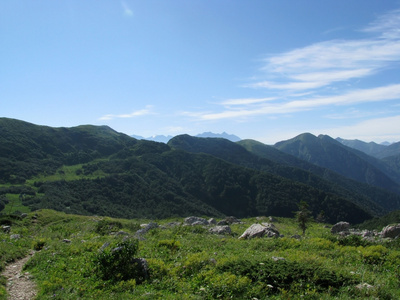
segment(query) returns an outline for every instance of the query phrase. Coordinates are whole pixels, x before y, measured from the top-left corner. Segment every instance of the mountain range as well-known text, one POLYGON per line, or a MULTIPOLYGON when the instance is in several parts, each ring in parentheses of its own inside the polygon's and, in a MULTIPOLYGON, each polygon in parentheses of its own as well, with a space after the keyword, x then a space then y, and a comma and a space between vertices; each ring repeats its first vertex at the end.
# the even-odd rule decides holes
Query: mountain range
MULTIPOLYGON (((241 140, 238 136, 224 132, 219 134, 218 133, 206 132, 205 132, 200 134, 196 135, 196 137, 201 137, 208 138, 206 137, 224 138, 234 142, 240 141, 241 140)), ((169 140, 173 138, 173 136, 169 135, 168 136, 162 135, 156 135, 146 138, 143 137, 138 135, 131 135, 131 137, 142 140, 142 139, 152 141, 166 143, 168 143, 169 140)))
POLYGON ((240 140, 235 142, 221 137, 195 137, 187 135, 175 136, 165 143, 137 139, 104 126, 85 125, 69 128, 56 128, 37 125, 14 119, 0 118, 0 202, 6 203, 22 195, 22 204, 32 209, 49 208, 71 213, 131 218, 158 218, 193 215, 214 216, 233 215, 239 217, 266 215, 292 217, 300 201, 306 201, 314 217, 322 215, 327 222, 347 221, 357 223, 400 209, 399 151, 380 159, 346 145, 341 141, 322 135, 317 137, 306 133, 271 146, 252 140, 240 140))

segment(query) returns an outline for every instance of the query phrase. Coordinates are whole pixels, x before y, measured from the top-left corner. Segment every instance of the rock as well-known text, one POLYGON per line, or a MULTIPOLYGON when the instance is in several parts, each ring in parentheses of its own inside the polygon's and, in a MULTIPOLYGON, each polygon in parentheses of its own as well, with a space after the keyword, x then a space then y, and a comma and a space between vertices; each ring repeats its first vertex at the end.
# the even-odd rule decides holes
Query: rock
POLYGON ((208 221, 209 224, 212 225, 216 225, 217 223, 217 222, 214 218, 210 218, 208 221))
POLYGON ((140 283, 144 281, 149 278, 149 268, 146 259, 142 258, 136 258, 134 259, 133 260, 133 265, 137 271, 137 277, 135 278, 138 283, 140 283))
POLYGON ((272 256, 271 259, 275 261, 281 261, 286 259, 282 257, 278 257, 272 256))
POLYGON ((277 222, 277 221, 274 217, 270 216, 269 217, 269 222, 273 223, 271 222, 277 222))
POLYGON ((119 236, 123 236, 121 235, 126 236, 127 236, 130 234, 124 231, 117 231, 119 232, 115 233, 115 235, 119 236))
POLYGON ((63 239, 63 241, 61 242, 67 243, 71 243, 71 240, 67 239, 63 239))
POLYGON ((2 225, 1 228, 3 232, 8 233, 11 231, 11 226, 7 225, 2 225))
POLYGON ((241 220, 237 219, 236 217, 230 216, 222 220, 217 223, 217 225, 225 225, 238 224, 242 223, 241 220))
POLYGON ((364 238, 368 237, 372 237, 374 236, 374 232, 372 231, 367 230, 363 230, 361 233, 361 236, 364 238))
POLYGON ((241 220, 236 218, 237 217, 230 216, 228 217, 226 217, 225 220, 228 224, 239 224, 243 222, 241 220))
POLYGON ((105 242, 99 250, 97 251, 102 252, 104 252, 102 251, 110 245, 110 242, 106 242, 106 244, 105 242))
POLYGON ((389 225, 383 228, 381 232, 382 239, 383 238, 393 238, 400 237, 400 224, 396 224, 398 225, 389 225))
POLYGON ((293 238, 299 240, 301 239, 301 236, 296 234, 296 235, 291 236, 291 238, 293 238))
POLYGON ((263 236, 270 237, 279 237, 279 233, 273 225, 274 224, 264 223, 262 224, 253 224, 238 238, 241 239, 245 239, 259 237, 265 237, 263 236))
POLYGON ((221 226, 216 226, 209 229, 210 234, 211 233, 224 235, 225 234, 230 234, 232 233, 231 228, 227 225, 223 225, 221 226))
POLYGON ((150 223, 145 225, 144 228, 140 229, 137 232, 136 230, 136 235, 140 235, 145 234, 152 229, 153 229, 158 227, 158 224, 153 222, 150 223))
POLYGON ((361 283, 359 284, 354 287, 360 290, 365 289, 369 290, 374 288, 375 287, 367 283, 361 283))
POLYGON ((185 217, 184 224, 189 225, 209 225, 208 221, 206 219, 198 217, 191 216, 186 218, 185 217))
POLYGON ((170 228, 173 227, 181 226, 183 224, 180 222, 170 222, 165 225, 165 226, 170 228))
POLYGON ((23 213, 20 215, 21 219, 27 218, 26 217, 29 215, 27 213, 23 213))
POLYGON ((347 222, 339 222, 334 225, 333 225, 331 229, 331 233, 334 234, 341 232, 345 232, 349 230, 350 226, 351 225, 347 222))
POLYGON ((19 234, 12 234, 10 237, 10 239, 19 240, 21 237, 21 235, 19 234))

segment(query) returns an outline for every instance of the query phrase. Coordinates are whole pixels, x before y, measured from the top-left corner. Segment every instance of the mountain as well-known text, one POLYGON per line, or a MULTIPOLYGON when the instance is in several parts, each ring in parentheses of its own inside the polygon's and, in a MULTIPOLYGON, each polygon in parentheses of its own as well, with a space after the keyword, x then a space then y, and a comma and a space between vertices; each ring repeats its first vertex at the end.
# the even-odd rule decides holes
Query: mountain
POLYGON ((273 174, 287 179, 305 184, 321 190, 325 193, 332 193, 345 198, 354 203, 364 207, 373 214, 380 214, 400 207, 400 197, 387 191, 362 183, 347 178, 328 169, 317 166, 285 153, 256 141, 246 140, 234 143, 224 139, 214 138, 199 138, 186 135, 180 135, 171 139, 168 145, 175 149, 179 149, 194 153, 205 153, 226 161, 240 166, 273 174))
POLYGON ((218 134, 210 132, 206 132, 196 135, 196 137, 207 138, 223 138, 232 141, 232 142, 236 142, 241 140, 241 138, 235 135, 224 132, 220 134, 218 134))
MULTIPOLYGON (((20 199, 24 205, 32 209, 50 208, 65 212, 89 215, 104 215, 131 218, 161 218, 177 216, 200 215, 214 216, 233 215, 239 217, 265 215, 286 216, 292 217, 300 200, 307 201, 314 216, 324 211, 328 222, 347 221, 357 224, 377 214, 375 210, 382 207, 371 201, 365 201, 361 204, 344 193, 335 192, 335 186, 324 181, 317 185, 319 177, 299 169, 285 167, 252 154, 238 144, 219 138, 194 138, 187 136, 175 137, 167 144, 135 139, 104 126, 92 126, 88 125, 69 128, 55 128, 40 126, 17 120, 2 118, 0 122, 0 196, 10 199, 20 199), (207 153, 207 143, 217 147, 212 155, 207 153), (175 147, 179 142, 194 150, 188 151, 175 147), (297 173, 291 176, 276 175, 278 171, 284 173, 297 173), (203 144, 200 150, 195 149, 203 144), (276 172, 268 171, 277 168, 276 172)), ((366 200, 361 195, 359 200, 366 200)))
POLYGON ((334 171, 346 177, 400 194, 400 184, 397 182, 398 174, 381 161, 362 152, 346 146, 326 135, 321 135, 317 137, 308 133, 304 133, 292 139, 275 144, 275 148, 309 162, 334 171))
POLYGON ((157 135, 145 138, 141 136, 136 135, 132 135, 130 136, 136 139, 143 140, 153 141, 158 142, 166 143, 173 137, 170 135, 167 136, 163 135, 157 135))
POLYGON ((368 143, 358 140, 348 140, 337 138, 336 140, 345 145, 351 148, 356 149, 365 153, 371 156, 381 159, 391 156, 400 155, 400 142, 389 144, 379 144, 372 142, 368 143))
POLYGON ((377 157, 376 156, 377 154, 383 151, 387 146, 373 142, 371 142, 367 143, 356 139, 354 140, 348 140, 340 138, 335 139, 344 145, 354 149, 356 149, 365 153, 371 156, 377 157))
MULTIPOLYGON (((231 141, 236 142, 241 140, 238 136, 224 132, 220 134, 216 133, 209 132, 206 132, 196 135, 196 137, 208 138, 209 137, 218 138, 222 138, 227 139, 231 141)), ((168 143, 169 140, 173 138, 173 136, 169 135, 168 136, 162 135, 157 135, 149 137, 146 138, 141 136, 135 135, 131 135, 133 138, 141 140, 146 140, 153 141, 157 142, 168 143)))

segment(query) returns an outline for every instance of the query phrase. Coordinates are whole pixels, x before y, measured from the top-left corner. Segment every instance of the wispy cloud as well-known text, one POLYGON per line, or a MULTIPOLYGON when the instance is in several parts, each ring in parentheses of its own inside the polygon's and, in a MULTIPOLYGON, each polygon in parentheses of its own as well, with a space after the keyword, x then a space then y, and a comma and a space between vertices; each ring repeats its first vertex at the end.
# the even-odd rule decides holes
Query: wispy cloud
POLYGON ((230 106, 239 105, 254 104, 259 103, 263 103, 267 101, 271 101, 275 99, 274 97, 271 97, 267 98, 251 98, 233 99, 229 99, 221 102, 220 104, 223 105, 230 106))
MULTIPOLYGON (((294 100, 286 102, 273 101, 259 105, 243 105, 235 109, 227 109, 221 112, 214 113, 212 112, 197 112, 193 113, 187 112, 184 114, 201 120, 215 120, 233 118, 241 118, 258 115, 266 115, 285 114, 315 109, 328 106, 347 106, 356 104, 395 100, 400 98, 400 84, 374 88, 357 90, 346 93, 340 95, 310 98, 301 100, 294 100)), ((251 104, 249 103, 241 103, 244 104, 251 104)))
POLYGON ((149 106, 146 106, 146 108, 140 110, 134 111, 130 113, 126 114, 108 114, 103 116, 98 119, 100 120, 110 120, 122 118, 133 118, 148 115, 152 115, 156 114, 152 111, 153 106, 149 106))
POLYGON ((380 17, 373 23, 365 27, 363 31, 370 34, 369 38, 359 39, 353 39, 329 40, 267 57, 263 62, 261 75, 243 87, 261 90, 266 96, 258 98, 248 98, 230 99, 220 102, 213 112, 187 112, 184 114, 201 120, 244 119, 250 116, 288 114, 296 112, 313 110, 335 106, 347 106, 387 101, 400 99, 400 85, 397 80, 388 84, 367 88, 361 88, 361 84, 357 85, 360 80, 377 75, 392 67, 396 67, 400 62, 400 9, 388 13, 380 17))
POLYGON ((400 36, 400 9, 391 11, 379 17, 375 21, 365 28, 364 27, 363 31, 368 32, 381 34, 382 37, 386 39, 398 39, 400 36))
POLYGON ((400 134, 398 130, 398 126, 393 126, 393 124, 400 124, 400 115, 394 115, 396 116, 377 118, 371 119, 357 123, 353 125, 332 128, 326 129, 324 133, 329 135, 333 137, 339 137, 349 139, 353 139, 357 138, 366 141, 373 141, 377 142, 390 141, 396 141, 400 140, 400 134))
POLYGON ((121 5, 123 9, 124 15, 128 16, 129 17, 133 16, 133 12, 125 1, 121 1, 121 5))

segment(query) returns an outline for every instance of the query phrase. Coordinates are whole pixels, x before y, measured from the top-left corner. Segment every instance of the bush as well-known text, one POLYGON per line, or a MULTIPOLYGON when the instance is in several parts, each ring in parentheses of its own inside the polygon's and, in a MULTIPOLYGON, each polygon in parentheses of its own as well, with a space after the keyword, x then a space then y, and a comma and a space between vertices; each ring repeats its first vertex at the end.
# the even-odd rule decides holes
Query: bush
POLYGON ((300 287, 322 291, 339 289, 340 287, 354 283, 352 279, 336 273, 316 265, 308 263, 302 263, 294 261, 281 260, 251 261, 244 259, 239 259, 235 260, 227 261, 217 267, 220 271, 229 272, 233 274, 248 277, 254 283, 261 282, 270 286, 273 292, 278 292, 284 290, 289 291, 295 289, 298 293, 300 287))
POLYGON ((103 280, 117 281, 135 280, 137 284, 143 282, 147 276, 146 271, 141 260, 134 257, 137 253, 138 249, 138 240, 130 240, 128 241, 120 242, 114 246, 110 246, 96 254, 94 259, 95 273, 103 280))
POLYGON ((44 246, 46 243, 45 239, 39 239, 32 242, 32 249, 36 251, 38 251, 42 250, 44 246))
POLYGON ((101 220, 96 224, 95 232, 99 234, 104 235, 120 230, 122 227, 122 223, 117 221, 113 221, 105 219, 101 220))
POLYGON ((173 251, 174 251, 178 250, 181 246, 181 243, 179 241, 173 240, 162 240, 158 242, 158 247, 164 247, 173 251))

